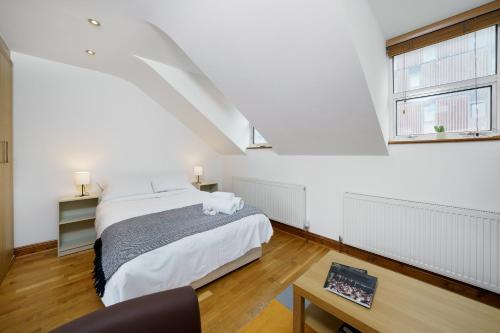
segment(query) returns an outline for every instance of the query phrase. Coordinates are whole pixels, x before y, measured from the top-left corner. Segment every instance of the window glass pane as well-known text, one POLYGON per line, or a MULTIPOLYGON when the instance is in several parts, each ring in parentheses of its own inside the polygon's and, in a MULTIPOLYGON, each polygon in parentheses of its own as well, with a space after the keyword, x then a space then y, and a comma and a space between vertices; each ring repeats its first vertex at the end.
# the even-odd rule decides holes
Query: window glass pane
POLYGON ((481 88, 449 93, 410 99, 406 101, 397 101, 396 105, 397 113, 397 135, 418 135, 435 133, 434 126, 443 125, 446 132, 459 132, 474 131, 491 130, 491 96, 492 88, 491 86, 481 88), (476 99, 476 89, 477 91, 477 102, 476 99))
POLYGON ((267 142, 263 136, 254 128, 253 131, 254 131, 253 136, 253 143, 256 144, 267 144, 267 142))
POLYGON ((472 79, 476 78, 476 65, 478 78, 496 74, 496 25, 482 30, 442 42, 403 54, 395 56, 393 60, 394 88, 395 93, 430 87, 472 79))

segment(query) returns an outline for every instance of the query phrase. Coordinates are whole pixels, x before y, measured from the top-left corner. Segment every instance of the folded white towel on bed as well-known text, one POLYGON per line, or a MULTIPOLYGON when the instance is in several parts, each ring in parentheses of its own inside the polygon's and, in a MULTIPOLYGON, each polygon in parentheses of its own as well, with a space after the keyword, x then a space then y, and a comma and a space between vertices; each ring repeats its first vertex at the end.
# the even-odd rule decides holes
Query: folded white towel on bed
POLYGON ((237 211, 241 210, 242 208, 243 210, 244 204, 244 200, 240 197, 236 197, 232 200, 234 200, 237 207, 237 211))
POLYGON ((228 214, 234 214, 237 210, 237 203, 232 199, 225 199, 221 198, 211 197, 204 200, 203 203, 203 210, 205 214, 210 215, 215 215, 214 212, 228 214))
POLYGON ((235 198, 235 194, 230 192, 224 192, 219 191, 211 193, 211 196, 214 197, 227 199, 231 199, 235 198))
POLYGON ((217 214, 219 214, 217 213, 219 212, 214 209, 203 209, 203 213, 206 215, 213 216, 217 214))
POLYGON ((234 214, 236 211, 241 210, 244 206, 244 201, 241 199, 243 198, 235 197, 231 199, 210 195, 211 196, 203 201, 203 212, 207 215, 214 215, 218 213, 230 214, 234 214))

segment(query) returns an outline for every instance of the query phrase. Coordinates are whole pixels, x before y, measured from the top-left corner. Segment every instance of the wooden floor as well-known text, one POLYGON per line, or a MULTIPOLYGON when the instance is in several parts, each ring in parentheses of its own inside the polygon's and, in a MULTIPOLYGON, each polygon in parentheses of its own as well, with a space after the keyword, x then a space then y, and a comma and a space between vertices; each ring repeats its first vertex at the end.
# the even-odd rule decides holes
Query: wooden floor
MULTIPOLYGON (((18 258, 0 287, 0 332, 46 332, 66 322, 103 307, 93 288, 91 276, 93 256, 93 252, 88 251, 59 258, 55 250, 45 252, 18 258)), ((200 303, 203 332, 236 332, 259 313, 267 304, 312 264, 329 251, 326 247, 291 235, 275 229, 275 234, 269 244, 264 245, 262 258, 198 290, 200 303)))

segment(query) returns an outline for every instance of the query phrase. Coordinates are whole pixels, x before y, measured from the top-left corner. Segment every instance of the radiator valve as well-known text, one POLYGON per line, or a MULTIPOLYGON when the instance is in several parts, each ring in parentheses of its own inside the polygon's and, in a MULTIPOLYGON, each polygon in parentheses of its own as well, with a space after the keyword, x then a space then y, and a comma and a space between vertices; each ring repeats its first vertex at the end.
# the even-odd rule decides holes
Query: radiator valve
POLYGON ((307 220, 304 225, 304 229, 305 231, 309 231, 310 227, 310 224, 307 220))

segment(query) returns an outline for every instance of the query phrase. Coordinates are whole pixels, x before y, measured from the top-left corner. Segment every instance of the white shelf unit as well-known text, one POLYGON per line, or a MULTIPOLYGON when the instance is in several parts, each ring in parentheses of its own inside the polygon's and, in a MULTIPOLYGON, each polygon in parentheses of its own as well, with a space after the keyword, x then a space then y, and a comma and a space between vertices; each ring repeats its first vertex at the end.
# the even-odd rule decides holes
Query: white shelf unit
POLYGON ((62 256, 92 248, 96 238, 94 226, 96 210, 99 198, 96 194, 83 197, 64 197, 59 200, 58 247, 58 255, 62 256))

